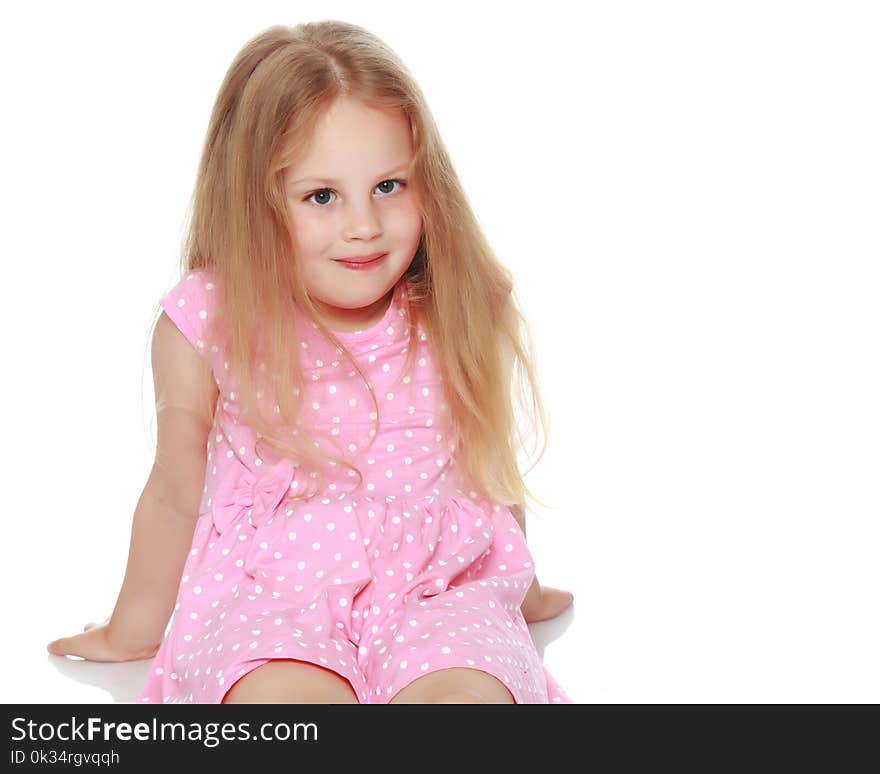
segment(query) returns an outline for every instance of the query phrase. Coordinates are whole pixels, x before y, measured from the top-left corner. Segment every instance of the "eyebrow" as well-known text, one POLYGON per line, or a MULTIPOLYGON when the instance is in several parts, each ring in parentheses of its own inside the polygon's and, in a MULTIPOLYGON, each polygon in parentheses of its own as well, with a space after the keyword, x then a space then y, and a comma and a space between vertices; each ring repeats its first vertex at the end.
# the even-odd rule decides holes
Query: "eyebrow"
MULTIPOLYGON (((305 183, 314 183, 334 185, 340 185, 341 181, 329 178, 310 177, 306 177, 289 183, 290 186, 298 186, 305 183)), ((394 167, 389 171, 377 176, 383 179, 398 173, 402 170, 407 170, 409 166, 409 162, 404 162, 394 167)))

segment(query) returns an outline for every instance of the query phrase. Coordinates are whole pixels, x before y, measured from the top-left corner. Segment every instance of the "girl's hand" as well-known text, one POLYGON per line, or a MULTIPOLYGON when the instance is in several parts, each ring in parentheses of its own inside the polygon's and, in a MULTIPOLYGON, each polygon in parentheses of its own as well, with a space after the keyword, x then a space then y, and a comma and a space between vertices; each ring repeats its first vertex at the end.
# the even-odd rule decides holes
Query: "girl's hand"
POLYGON ((533 623, 550 619, 555 617, 572 604, 574 598, 572 593, 551 587, 541 586, 536 576, 521 606, 522 613, 527 623, 533 623))
POLYGON ((50 654, 62 656, 67 655, 78 656, 90 661, 105 662, 117 662, 152 658, 158 650, 161 643, 138 651, 131 650, 119 645, 112 640, 110 634, 110 618, 101 624, 89 623, 84 627, 84 632, 71 637, 61 638, 51 642, 47 646, 47 650, 50 654))

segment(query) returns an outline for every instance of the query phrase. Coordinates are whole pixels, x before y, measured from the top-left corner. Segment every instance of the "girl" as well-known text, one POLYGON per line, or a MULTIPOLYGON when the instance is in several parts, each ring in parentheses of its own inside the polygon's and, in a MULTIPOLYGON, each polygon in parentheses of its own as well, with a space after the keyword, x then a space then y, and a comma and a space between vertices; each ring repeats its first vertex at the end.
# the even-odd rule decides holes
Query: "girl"
POLYGON ((523 503, 528 492, 517 468, 518 435, 509 391, 517 359, 533 390, 533 406, 544 420, 533 365, 521 338, 509 274, 494 257, 466 201, 422 94, 393 50, 357 25, 326 21, 271 28, 248 42, 229 68, 214 107, 199 170, 181 280, 164 298, 151 343, 158 425, 156 461, 136 510, 126 576, 110 620, 49 644, 49 653, 106 661, 153 658, 139 702, 472 703, 571 703, 541 664, 526 624, 555 616, 572 602, 572 594, 539 585, 526 543, 523 503))

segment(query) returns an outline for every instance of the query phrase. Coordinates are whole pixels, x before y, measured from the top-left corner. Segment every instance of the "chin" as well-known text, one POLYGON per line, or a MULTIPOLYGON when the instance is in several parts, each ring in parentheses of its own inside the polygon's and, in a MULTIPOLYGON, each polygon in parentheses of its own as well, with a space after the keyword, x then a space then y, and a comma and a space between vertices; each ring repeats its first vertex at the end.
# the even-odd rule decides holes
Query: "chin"
POLYGON ((378 289, 374 291, 343 294, 336 293, 323 296, 317 296, 317 298, 327 304, 338 308, 352 310, 360 309, 374 304, 387 295, 387 291, 378 289))

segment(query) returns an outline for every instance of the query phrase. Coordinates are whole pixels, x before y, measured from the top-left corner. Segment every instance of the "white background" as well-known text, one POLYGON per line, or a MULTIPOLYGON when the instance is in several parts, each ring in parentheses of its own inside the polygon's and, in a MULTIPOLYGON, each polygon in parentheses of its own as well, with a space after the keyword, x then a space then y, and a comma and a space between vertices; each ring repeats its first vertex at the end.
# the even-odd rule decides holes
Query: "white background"
POLYGON ((4 406, 2 702, 132 701, 149 663, 95 664, 47 655, 45 644, 110 615, 124 573, 133 511, 152 464, 155 436, 149 343, 159 298, 174 284, 185 215, 212 103, 228 65, 247 40, 268 26, 334 17, 365 26, 395 48, 420 83, 480 222, 501 260, 513 270, 521 303, 532 325, 550 427, 548 451, 526 482, 550 508, 529 510, 527 532, 541 582, 574 591, 575 607, 555 621, 531 627, 546 666, 576 702, 877 702, 880 698, 878 600, 880 413, 878 218, 880 167, 880 26, 876 4, 864 2, 720 2, 492 3, 326 2, 132 4, 52 3, 5 5, 2 13, 2 201, 4 406))

